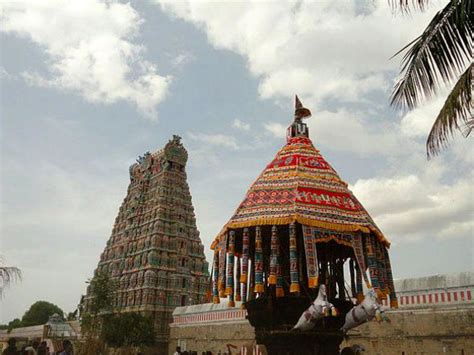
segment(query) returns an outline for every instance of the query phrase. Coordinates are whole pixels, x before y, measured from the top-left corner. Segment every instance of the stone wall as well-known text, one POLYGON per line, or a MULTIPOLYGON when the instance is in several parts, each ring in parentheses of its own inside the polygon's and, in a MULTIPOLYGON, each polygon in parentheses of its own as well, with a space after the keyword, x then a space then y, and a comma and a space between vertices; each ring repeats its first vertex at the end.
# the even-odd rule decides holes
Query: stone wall
MULTIPOLYGON (((180 327, 171 327, 170 338, 170 344, 169 353, 172 354, 177 345, 181 346, 181 350, 196 351, 200 354, 204 351, 212 351, 213 354, 224 353, 227 349, 226 345, 231 344, 235 346, 239 349, 243 346, 254 343, 255 334, 253 328, 245 319, 240 321, 223 323, 219 323, 203 325, 192 325, 180 327)), ((235 348, 232 353, 235 353, 235 348)))
POLYGON ((255 335, 254 331, 246 319, 246 311, 239 308, 241 303, 237 302, 236 307, 228 308, 227 303, 213 304, 203 304, 176 308, 173 314, 173 322, 170 328, 170 342, 169 353, 172 354, 176 346, 180 346, 182 350, 197 351, 199 355, 204 351, 212 351, 213 354, 224 353, 227 349, 227 344, 231 344, 239 349, 245 345, 254 343, 255 335))
POLYGON ((391 322, 387 323, 368 322, 349 332, 349 338, 342 346, 358 344, 365 349, 365 354, 379 354, 384 355, 399 354, 417 354, 434 355, 438 354, 467 355, 474 354, 474 306, 467 307, 436 308, 417 310, 403 310, 386 312, 391 322))

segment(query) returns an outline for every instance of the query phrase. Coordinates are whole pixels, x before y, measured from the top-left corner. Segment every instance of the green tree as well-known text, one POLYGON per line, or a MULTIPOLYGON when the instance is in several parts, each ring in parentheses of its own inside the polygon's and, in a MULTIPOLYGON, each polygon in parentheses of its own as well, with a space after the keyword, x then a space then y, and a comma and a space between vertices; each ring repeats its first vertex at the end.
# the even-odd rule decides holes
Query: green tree
POLYGON ((105 273, 97 273, 92 279, 88 281, 89 297, 88 304, 81 317, 81 330, 84 340, 81 347, 78 351, 79 354, 104 354, 106 351, 106 343, 103 334, 103 327, 104 319, 110 316, 114 309, 114 301, 116 290, 116 283, 105 273))
POLYGON ((114 308, 114 302, 116 289, 117 287, 115 282, 110 278, 108 274, 104 273, 99 273, 92 278, 89 282, 91 300, 88 312, 94 315, 101 313, 110 313, 114 308))
POLYGON ((7 328, 9 332, 13 329, 16 328, 18 328, 22 326, 22 323, 20 319, 16 318, 14 319, 8 323, 7 328))
POLYGON ((133 312, 129 313, 113 314, 105 317, 104 320, 102 332, 104 340, 108 346, 115 347, 135 347, 150 346, 154 344, 155 338, 155 332, 152 318, 133 312))
POLYGON ((67 319, 68 321, 72 321, 77 320, 78 312, 77 308, 76 310, 72 311, 74 312, 69 312, 67 315, 67 319))
POLYGON ((153 319, 138 313, 114 313, 115 309, 114 304, 117 287, 116 283, 105 273, 99 273, 93 277, 89 282, 89 297, 88 304, 82 315, 81 323, 84 340, 78 354, 102 354, 106 353, 107 347, 123 348, 124 347, 140 347, 153 345, 155 341, 155 333, 153 319))
MULTIPOLYGON (((435 120, 428 137, 426 145, 428 158, 437 155, 448 143, 455 130, 461 130, 467 138, 474 127, 472 92, 473 50, 472 28, 474 19, 473 0, 450 0, 445 7, 436 14, 421 35, 414 40, 396 54, 407 51, 402 60, 401 73, 401 79, 396 83, 392 95, 391 104, 397 107, 413 109, 425 99, 437 93, 440 87, 456 81, 455 85, 447 97, 443 106, 435 120)), ((403 12, 409 12, 414 9, 423 11, 427 6, 430 0, 390 0, 395 9, 399 9, 403 12)))
POLYGON ((50 316, 56 313, 60 315, 64 319, 64 314, 62 310, 58 306, 48 302, 44 301, 37 301, 26 311, 21 320, 21 326, 28 326, 44 324, 47 322, 50 316))

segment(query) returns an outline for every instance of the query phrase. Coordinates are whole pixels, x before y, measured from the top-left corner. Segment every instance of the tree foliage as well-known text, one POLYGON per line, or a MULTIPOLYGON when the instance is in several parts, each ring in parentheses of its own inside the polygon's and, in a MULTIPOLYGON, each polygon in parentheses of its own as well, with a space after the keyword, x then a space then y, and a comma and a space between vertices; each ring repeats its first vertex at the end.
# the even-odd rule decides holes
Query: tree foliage
POLYGON ((21 320, 18 318, 16 318, 14 319, 8 323, 7 328, 9 332, 13 329, 18 328, 22 326, 21 320))
POLYGON ((77 309, 72 312, 69 312, 66 317, 68 321, 73 321, 77 320, 78 316, 78 311, 77 309))
POLYGON ((114 314, 104 317, 103 322, 104 320, 102 332, 104 340, 109 347, 133 347, 150 346, 154 344, 155 334, 153 322, 152 318, 136 313, 133 312, 129 313, 114 314))
POLYGON ((88 312, 94 315, 105 312, 109 312, 113 311, 114 307, 114 299, 117 286, 114 281, 110 278, 108 274, 104 273, 98 273, 89 282, 91 300, 88 312))
POLYGON ((62 310, 58 306, 46 301, 37 301, 26 311, 21 320, 21 326, 28 326, 44 324, 47 322, 50 316, 56 313, 62 317, 60 318, 64 318, 64 314, 62 310))
POLYGON ((78 351, 79 354, 102 354, 106 352, 106 345, 102 335, 102 326, 104 315, 112 312, 114 307, 113 298, 116 288, 115 284, 108 274, 104 273, 97 273, 92 279, 88 281, 88 292, 89 298, 87 307, 83 312, 81 316, 81 331, 84 341, 78 351))
MULTIPOLYGON (((427 141, 427 152, 429 157, 438 154, 441 148, 445 146, 449 137, 453 134, 454 129, 473 126, 472 80, 473 44, 472 30, 474 19, 473 0, 450 0, 446 6, 436 14, 422 34, 397 53, 395 55, 407 50, 402 60, 401 73, 401 79, 396 83, 392 95, 391 104, 397 107, 413 109, 426 98, 436 94, 441 86, 458 81, 437 117, 427 141)), ((424 10, 429 0, 395 0, 391 3, 403 11, 408 12, 413 9, 424 10)), ((471 133, 468 128, 467 134, 471 133)))
POLYGON ((100 333, 101 329, 101 315, 111 313, 114 308, 114 297, 116 290, 115 282, 105 273, 97 273, 92 279, 88 281, 89 296, 90 296, 88 307, 84 311, 81 318, 81 325, 84 335, 96 338, 96 335, 100 333))
POLYGON ((448 96, 433 125, 427 140, 427 149, 429 157, 448 145, 448 140, 453 134, 455 129, 461 130, 466 137, 470 134, 474 126, 474 120, 472 114, 473 110, 472 105, 472 73, 474 68, 472 63, 465 72, 461 76, 449 95, 448 96))
POLYGON ((80 354, 101 354, 106 353, 106 347, 136 347, 149 346, 154 344, 155 338, 153 319, 138 313, 115 313, 114 301, 117 287, 115 282, 105 273, 98 273, 89 282, 89 303, 87 307, 84 311, 81 320, 82 332, 85 340, 82 347, 79 351, 80 354))

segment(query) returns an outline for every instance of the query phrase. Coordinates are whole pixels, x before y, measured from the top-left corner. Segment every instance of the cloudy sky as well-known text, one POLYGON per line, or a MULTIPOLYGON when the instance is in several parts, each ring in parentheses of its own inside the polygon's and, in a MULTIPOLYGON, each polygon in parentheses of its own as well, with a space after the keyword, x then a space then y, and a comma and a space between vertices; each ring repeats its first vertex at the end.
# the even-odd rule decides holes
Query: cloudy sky
POLYGON ((396 278, 473 270, 473 171, 474 155, 472 139, 456 138, 449 150, 427 162, 424 141, 435 115, 443 103, 442 93, 411 113, 398 112, 388 106, 389 96, 402 58, 388 59, 421 32, 440 5, 434 1, 426 13, 402 16, 391 13, 386 0, 370 1, 212 2, 121 2, 92 0, 71 2, 49 1, 7 2, 0 5, 1 155, 1 253, 5 263, 21 267, 24 281, 7 290, 0 304, 0 323, 22 315, 29 305, 40 298, 57 304, 66 311, 73 311, 106 243, 128 184, 128 167, 139 154, 161 148, 173 134, 181 135, 190 154, 187 171, 201 237, 208 251, 210 242, 238 205, 249 186, 284 143, 284 131, 292 116, 293 97, 296 92, 314 115, 309 121, 311 140, 349 185, 393 244, 390 252, 396 278))

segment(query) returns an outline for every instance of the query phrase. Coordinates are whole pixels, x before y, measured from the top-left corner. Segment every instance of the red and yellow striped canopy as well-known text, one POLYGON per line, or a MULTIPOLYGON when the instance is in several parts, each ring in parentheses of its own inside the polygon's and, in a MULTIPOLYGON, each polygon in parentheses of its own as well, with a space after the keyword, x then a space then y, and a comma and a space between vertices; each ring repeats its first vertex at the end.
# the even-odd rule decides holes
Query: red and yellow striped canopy
POLYGON ((386 246, 390 244, 361 204, 349 189, 347 185, 313 145, 310 139, 303 136, 288 138, 287 143, 277 154, 271 163, 267 166, 248 191, 245 198, 229 221, 223 228, 212 245, 213 249, 222 236, 230 229, 234 229, 255 226, 289 224, 295 221, 308 226, 323 228, 330 231, 347 232, 361 231, 367 233, 373 232, 386 246))

